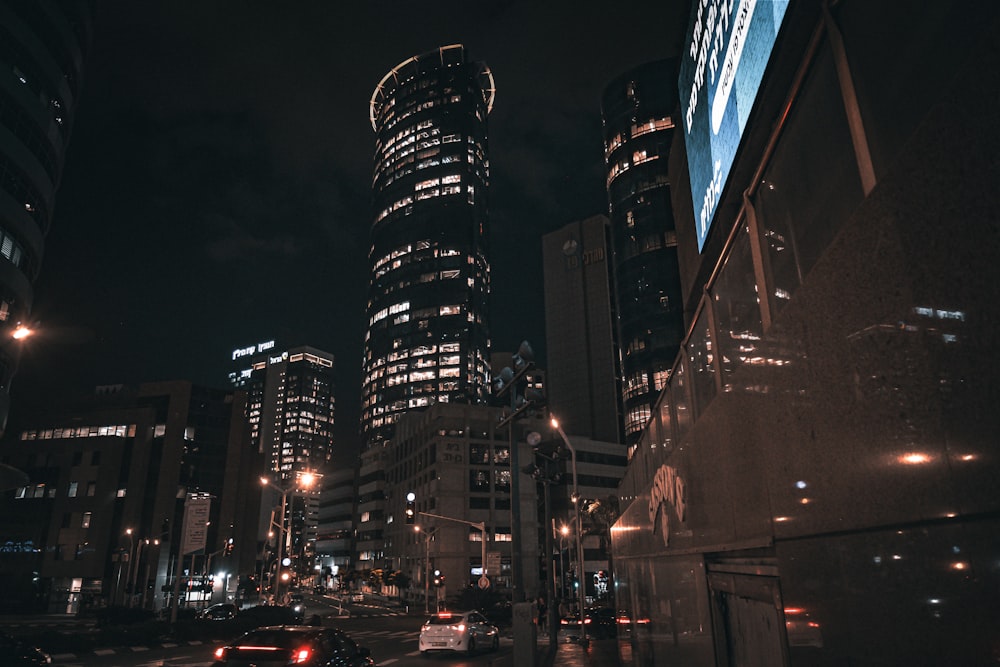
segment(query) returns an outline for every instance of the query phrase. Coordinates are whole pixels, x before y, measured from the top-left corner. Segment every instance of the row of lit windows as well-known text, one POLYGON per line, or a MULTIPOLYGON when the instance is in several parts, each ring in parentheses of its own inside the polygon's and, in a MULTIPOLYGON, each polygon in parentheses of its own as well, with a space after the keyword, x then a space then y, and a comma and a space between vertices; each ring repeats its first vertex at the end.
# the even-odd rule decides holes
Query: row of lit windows
MULTIPOLYGON (((459 250, 451 248, 446 248, 442 249, 436 249, 431 253, 414 254, 409 257, 409 253, 398 253, 394 250, 390 257, 384 257, 378 260, 375 264, 375 277, 379 278, 389 272, 412 262, 418 262, 433 258, 458 257, 462 254, 459 250)), ((465 263, 471 264, 475 261, 470 256, 465 263)), ((422 247, 418 244, 417 250, 421 250, 427 247, 422 247)))
MULTIPOLYGON (((401 148, 400 153, 387 160, 379 160, 372 177, 373 187, 384 175, 385 179, 382 189, 396 180, 414 172, 441 164, 462 162, 462 156, 453 150, 442 149, 441 145, 462 142, 462 134, 447 134, 439 140, 436 138, 419 142, 413 146, 401 148), (440 154, 445 150, 445 155, 440 154)), ((485 166, 488 174, 488 162, 485 157, 485 149, 476 137, 468 136, 467 141, 467 162, 474 165, 481 164, 485 166)))
MULTIPOLYGON (((461 190, 461 176, 457 174, 449 174, 438 178, 426 179, 415 184, 414 189, 417 200, 423 200, 441 195, 459 194, 461 190), (439 188, 442 184, 454 184, 444 186, 439 188)), ((376 216, 376 222, 380 221, 392 213, 413 203, 414 199, 414 194, 407 194, 386 207, 376 216)))
POLYGON ((671 129, 675 126, 671 117, 667 116, 668 117, 652 119, 641 123, 636 123, 631 126, 630 131, 623 131, 613 136, 607 143, 605 153, 606 160, 609 159, 611 154, 629 138, 635 138, 652 132, 671 129))
POLYGON ((93 426, 85 426, 65 428, 58 428, 38 430, 28 430, 21 433, 20 440, 38 440, 61 439, 105 436, 124 437, 135 437, 136 424, 129 425, 93 426))
POLYGON ((630 159, 626 157, 618 160, 609 166, 609 170, 607 178, 608 187, 614 180, 618 176, 634 166, 658 159, 659 155, 650 155, 646 149, 641 149, 634 152, 630 159))
POLYGON ((384 113, 383 120, 386 129, 391 129, 396 125, 415 113, 438 106, 439 105, 457 103, 463 99, 460 94, 445 94, 444 98, 432 97, 420 102, 413 100, 408 101, 406 108, 397 115, 395 111, 391 109, 384 113))
POLYGON ((641 431, 651 415, 651 409, 649 405, 640 405, 629 409, 626 415, 625 426, 626 435, 641 431))

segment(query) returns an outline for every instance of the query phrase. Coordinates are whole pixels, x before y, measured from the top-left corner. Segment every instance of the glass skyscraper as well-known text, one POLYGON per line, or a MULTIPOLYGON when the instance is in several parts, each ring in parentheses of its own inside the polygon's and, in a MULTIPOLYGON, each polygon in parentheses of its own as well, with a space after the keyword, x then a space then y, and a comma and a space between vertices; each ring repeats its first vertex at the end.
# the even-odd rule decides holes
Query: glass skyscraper
POLYGON ((608 196, 614 254, 613 269, 618 300, 618 317, 626 445, 636 443, 661 391, 665 386, 685 332, 675 227, 666 167, 675 124, 671 115, 677 102, 677 60, 661 60, 635 67, 607 85, 602 100, 608 196))
POLYGON ((404 412, 442 402, 485 402, 490 388, 488 299, 490 288, 487 217, 487 193, 489 177, 487 118, 494 100, 493 76, 485 63, 469 61, 462 45, 449 45, 405 60, 386 74, 376 87, 370 102, 370 119, 376 138, 374 162, 369 294, 367 304, 367 332, 364 348, 361 429, 364 446, 371 447, 390 437, 395 420, 404 412))

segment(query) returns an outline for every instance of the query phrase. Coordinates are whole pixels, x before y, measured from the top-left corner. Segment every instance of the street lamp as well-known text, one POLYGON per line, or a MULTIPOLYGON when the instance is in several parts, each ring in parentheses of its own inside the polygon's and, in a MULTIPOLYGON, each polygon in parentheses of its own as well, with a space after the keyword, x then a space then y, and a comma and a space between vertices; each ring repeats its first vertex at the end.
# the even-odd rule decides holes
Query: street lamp
POLYGON ((126 589, 128 593, 128 599, 124 606, 131 606, 132 584, 134 555, 134 550, 135 546, 133 536, 133 528, 127 528, 125 532, 129 539, 130 546, 128 552, 128 564, 125 577, 126 589))
POLYGON ((571 469, 573 481, 573 489, 571 498, 574 510, 574 519, 576 531, 577 569, 578 573, 577 582, 579 587, 578 600, 578 607, 581 624, 581 641, 586 641, 586 626, 584 622, 585 579, 584 558, 582 536, 582 522, 579 509, 580 501, 576 461, 576 451, 561 427, 557 419, 553 417, 550 422, 553 428, 557 431, 571 455, 571 469))
MULTIPOLYGON (((291 546, 291 526, 286 527, 287 508, 289 495, 299 488, 308 488, 316 481, 316 475, 310 471, 296 474, 296 484, 289 488, 282 487, 269 477, 261 476, 260 481, 262 486, 274 488, 282 494, 279 525, 276 574, 283 575, 288 575, 282 572, 283 562, 283 551, 287 540, 289 550, 291 546)), ((280 601, 280 584, 288 579, 284 576, 279 576, 278 581, 274 586, 275 601, 280 601)))
MULTIPOLYGON (((149 545, 150 539, 139 539, 136 544, 134 562, 130 562, 131 576, 131 594, 129 603, 129 607, 133 606, 133 602, 137 602, 137 595, 136 591, 138 582, 139 574, 144 545, 149 545)), ((145 589, 148 582, 144 580, 143 589, 143 598, 145 595, 145 589)))

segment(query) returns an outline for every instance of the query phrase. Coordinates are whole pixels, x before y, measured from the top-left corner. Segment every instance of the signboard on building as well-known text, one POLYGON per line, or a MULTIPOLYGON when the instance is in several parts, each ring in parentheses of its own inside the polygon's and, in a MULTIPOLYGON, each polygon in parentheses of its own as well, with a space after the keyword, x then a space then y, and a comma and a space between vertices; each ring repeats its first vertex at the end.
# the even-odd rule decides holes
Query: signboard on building
POLYGON ((200 496, 189 495, 185 503, 183 529, 181 544, 181 555, 187 555, 204 549, 207 543, 207 534, 210 516, 211 499, 208 495, 200 496))
POLYGON ((694 0, 686 40, 687 49, 682 56, 678 81, 699 252, 703 248, 758 92, 790 0, 694 0))

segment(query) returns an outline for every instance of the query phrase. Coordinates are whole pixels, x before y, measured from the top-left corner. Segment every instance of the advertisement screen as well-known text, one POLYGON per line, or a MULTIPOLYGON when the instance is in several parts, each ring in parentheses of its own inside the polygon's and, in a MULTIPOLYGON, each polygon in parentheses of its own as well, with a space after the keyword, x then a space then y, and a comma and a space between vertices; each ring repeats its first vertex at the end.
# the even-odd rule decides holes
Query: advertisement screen
POLYGON ((679 90, 697 232, 698 248, 702 250, 728 177, 788 5, 789 0, 695 0, 687 33, 687 49, 682 58, 679 76, 679 90))

